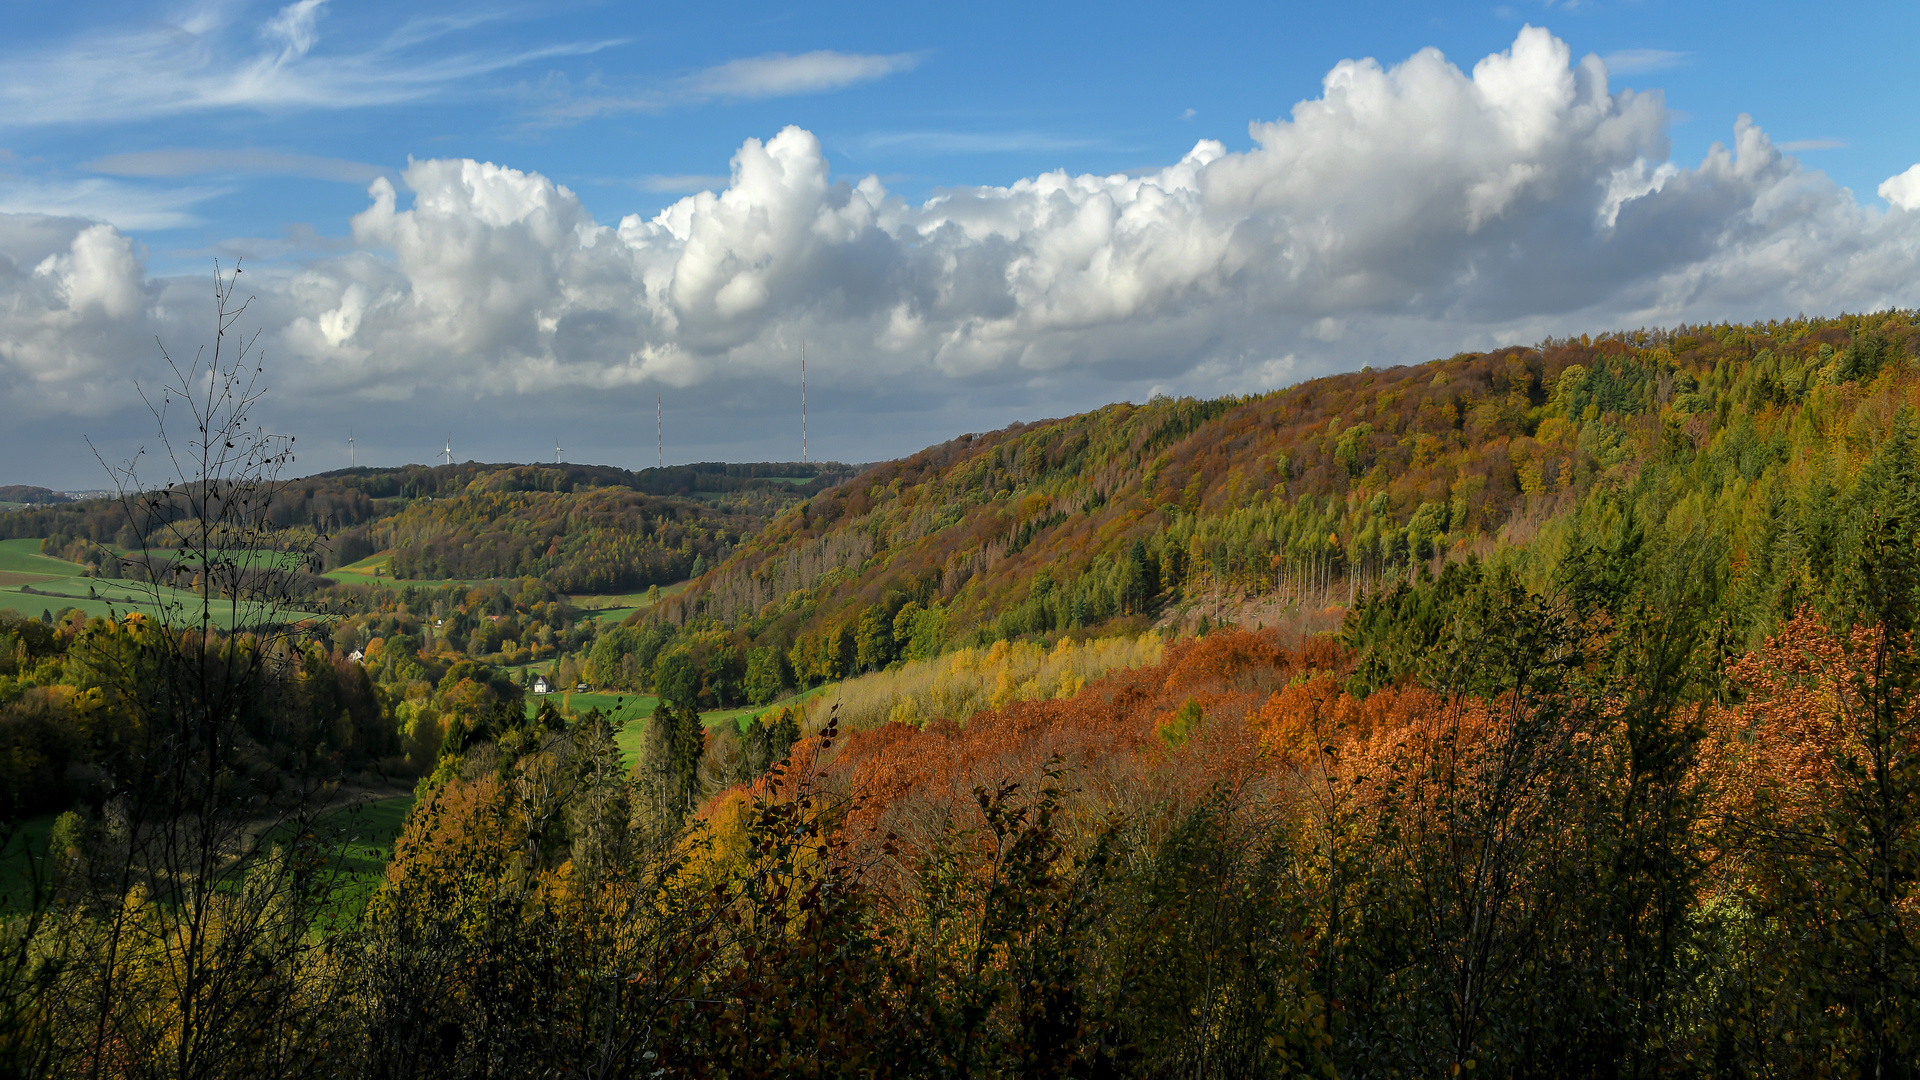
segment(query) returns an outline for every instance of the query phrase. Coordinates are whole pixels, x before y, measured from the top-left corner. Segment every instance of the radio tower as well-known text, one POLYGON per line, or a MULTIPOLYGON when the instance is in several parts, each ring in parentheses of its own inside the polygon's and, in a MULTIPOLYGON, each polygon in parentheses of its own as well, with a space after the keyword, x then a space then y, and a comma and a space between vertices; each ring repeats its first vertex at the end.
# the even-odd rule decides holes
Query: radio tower
POLYGON ((803 436, 803 463, 808 461, 807 438, 806 372, 805 361, 805 342, 803 338, 801 353, 801 378, 802 400, 803 436))

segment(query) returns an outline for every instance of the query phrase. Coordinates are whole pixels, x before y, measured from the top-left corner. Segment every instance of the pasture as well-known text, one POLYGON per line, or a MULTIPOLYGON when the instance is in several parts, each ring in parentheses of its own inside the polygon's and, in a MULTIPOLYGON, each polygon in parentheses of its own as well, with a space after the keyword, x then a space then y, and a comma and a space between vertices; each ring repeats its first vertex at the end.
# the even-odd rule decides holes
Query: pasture
MULTIPOLYGON (((84 566, 39 554, 39 539, 0 540, 0 610, 11 609, 28 616, 76 607, 89 617, 116 617, 135 612, 157 615, 155 588, 134 581, 85 576, 84 566)), ((265 614, 254 604, 242 604, 237 612, 228 600, 216 598, 213 603, 213 621, 229 629, 237 619, 245 626, 265 614)), ((193 592, 163 586, 158 589, 158 605, 192 613, 200 602, 193 592)), ((255 552, 262 564, 289 566, 295 557, 283 552, 255 552)), ((154 549, 156 557, 168 557, 171 549, 154 549)), ((114 548, 114 554, 127 554, 114 548)))
MULTIPOLYGON (((151 611, 154 597, 151 589, 134 582, 83 576, 83 566, 39 554, 39 539, 16 539, 0 541, 0 609, 10 608, 28 616, 69 607, 80 609, 90 617, 104 617, 136 611, 151 611)), ((192 601, 192 595, 168 588, 161 590, 163 603, 192 601)))

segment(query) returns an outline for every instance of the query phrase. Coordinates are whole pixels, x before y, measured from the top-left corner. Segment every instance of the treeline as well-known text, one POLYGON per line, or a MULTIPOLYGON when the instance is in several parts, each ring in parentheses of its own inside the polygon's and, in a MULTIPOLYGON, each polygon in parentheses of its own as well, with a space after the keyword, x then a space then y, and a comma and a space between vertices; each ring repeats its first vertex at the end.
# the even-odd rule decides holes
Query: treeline
POLYGON ((66 550, 76 545, 117 547, 122 552, 179 546, 181 536, 194 533, 202 510, 229 529, 251 524, 276 529, 330 532, 362 523, 392 509, 377 504, 362 492, 314 477, 261 489, 255 486, 234 490, 232 498, 248 503, 243 511, 223 506, 229 493, 216 485, 203 495, 177 488, 130 494, 126 503, 113 499, 90 499, 21 510, 0 517, 0 538, 42 538, 54 541, 44 550, 66 550))
MULTIPOLYGON (((1571 341, 1325 380, 1249 402, 1158 402, 956 441, 868 474, 787 513, 685 592, 602 636, 566 670, 596 686, 643 691, 680 686, 706 709, 768 702, 788 692, 991 641, 1125 634, 1247 601, 1316 611, 1470 556, 1502 559, 1533 587, 1547 581, 1567 537, 1605 527, 1618 490, 1687 489, 1692 497, 1669 512, 1726 538, 1719 573, 1741 575, 1741 642, 1755 643, 1776 617, 1758 598, 1776 589, 1800 548, 1831 534, 1853 462, 1876 448, 1893 410, 1914 396, 1912 316, 1891 313, 1856 319, 1706 328, 1571 341)), ((694 548, 672 572, 692 574, 722 560, 694 548)), ((542 569, 531 554, 543 532, 510 541, 529 557, 520 572, 542 569)))
POLYGON ((489 491, 572 491, 598 487, 618 487, 662 497, 724 496, 755 492, 809 496, 852 477, 856 469, 840 463, 699 463, 634 471, 612 467, 566 463, 527 465, 467 463, 450 465, 411 465, 394 468, 363 467, 320 474, 313 478, 362 492, 372 499, 403 499, 445 497, 473 490, 476 482, 489 491))
POLYGON ((28 485, 0 485, 0 503, 39 504, 53 504, 71 502, 71 497, 43 487, 28 485))

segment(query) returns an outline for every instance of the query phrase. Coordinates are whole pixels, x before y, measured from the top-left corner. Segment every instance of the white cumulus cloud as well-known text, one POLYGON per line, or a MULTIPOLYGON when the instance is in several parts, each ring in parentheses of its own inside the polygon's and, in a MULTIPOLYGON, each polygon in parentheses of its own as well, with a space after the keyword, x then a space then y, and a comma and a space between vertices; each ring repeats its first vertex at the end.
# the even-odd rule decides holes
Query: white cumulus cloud
POLYGON ((163 304, 164 286, 146 279, 142 254, 133 242, 110 225, 36 215, 0 214, 0 337, 0 385, 13 408, 58 413, 94 414, 128 402, 134 358, 152 354, 153 335, 167 320, 153 310, 163 304))
POLYGON ((1905 210, 1920 211, 1920 164, 1916 164, 1904 172, 1883 182, 1877 189, 1877 193, 1892 205, 1905 210))
MULTIPOLYGON (((836 178, 817 136, 796 126, 741 145, 724 180, 653 215, 600 225, 576 193, 536 173, 472 160, 423 160, 371 184, 369 207, 351 220, 356 249, 264 284, 260 313, 306 400, 504 401, 557 390, 650 402, 660 387, 698 388, 716 425, 730 395, 789 378, 803 339, 811 370, 905 407, 979 394, 1020 415, 1051 414, 1120 397, 1102 385, 1235 393, 1323 372, 1593 329, 1920 304, 1920 169, 1881 186, 1895 212, 1874 210, 1782 151, 1747 117, 1698 164, 1668 160, 1668 111, 1660 94, 1611 90, 1607 65, 1530 26, 1508 48, 1463 70, 1432 49, 1395 64, 1343 61, 1284 118, 1250 124, 1243 147, 1208 138, 1160 169, 1125 175, 1045 174, 908 203, 874 178, 836 178)), ((56 355, 33 328, 56 316, 116 327, 153 319, 165 300, 106 234, 68 230, 15 253, 24 223, 0 242, 21 273, 1 280, 0 354, 15 381, 50 387, 111 362, 74 337, 56 355)))

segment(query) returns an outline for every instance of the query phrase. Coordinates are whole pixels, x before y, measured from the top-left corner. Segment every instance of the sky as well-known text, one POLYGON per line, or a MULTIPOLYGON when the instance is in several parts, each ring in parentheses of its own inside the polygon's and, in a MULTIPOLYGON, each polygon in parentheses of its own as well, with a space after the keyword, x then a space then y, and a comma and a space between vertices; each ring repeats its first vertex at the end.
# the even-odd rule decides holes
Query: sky
POLYGON ((799 459, 801 352, 807 365, 807 450, 814 459, 882 461, 958 435, 1154 396, 1252 394, 1338 371, 1623 328, 1920 306, 1920 80, 1912 76, 1920 5, 1592 1, 1543 3, 771 5, 245 3, 75 3, 10 9, 0 65, 0 481, 76 490, 109 486, 107 468, 138 459, 146 482, 171 480, 149 404, 213 336, 212 271, 237 265, 263 394, 253 420, 297 439, 296 473, 361 465, 457 460, 652 463, 799 459))

